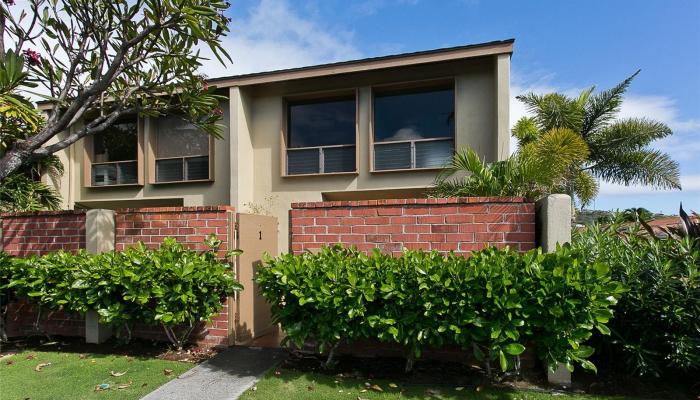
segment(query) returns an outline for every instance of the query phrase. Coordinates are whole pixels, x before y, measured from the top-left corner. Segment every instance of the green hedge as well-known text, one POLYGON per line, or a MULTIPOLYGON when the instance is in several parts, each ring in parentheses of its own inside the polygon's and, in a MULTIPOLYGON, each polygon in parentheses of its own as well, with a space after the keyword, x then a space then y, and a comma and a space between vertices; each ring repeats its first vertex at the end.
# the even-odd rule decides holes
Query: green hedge
POLYGON ((271 303, 274 320, 280 323, 287 334, 286 339, 300 346, 307 340, 316 340, 323 351, 330 348, 329 363, 337 343, 369 338, 405 345, 409 352, 407 369, 426 347, 456 346, 472 350, 491 373, 491 362, 497 362, 504 371, 516 365, 526 345, 533 344, 536 352, 550 367, 561 361, 571 369, 577 364, 589 369, 596 369, 587 359, 594 350, 582 344, 590 337, 593 329, 609 334, 606 324, 612 315, 612 308, 623 289, 621 284, 611 280, 608 267, 604 263, 587 264, 582 262, 583 256, 566 246, 551 255, 534 250, 522 255, 514 251, 491 248, 476 252, 469 258, 418 251, 406 251, 398 258, 375 252, 370 255, 351 249, 336 246, 322 249, 316 254, 286 255, 265 261, 256 278, 263 294, 271 303))
POLYGON ((212 236, 206 241, 209 251, 199 252, 189 249, 170 238, 166 238, 158 249, 149 249, 141 243, 122 252, 111 252, 95 255, 82 251, 75 254, 63 251, 25 258, 0 258, 0 272, 2 291, 20 298, 27 298, 43 307, 84 313, 96 309, 102 322, 124 329, 129 339, 132 325, 137 322, 162 325, 168 337, 180 349, 199 322, 207 320, 221 310, 223 300, 243 287, 235 280, 230 267, 225 261, 216 257, 221 242, 212 236))
POLYGON ((661 239, 652 237, 638 224, 626 224, 614 223, 606 226, 596 225, 576 232, 573 236, 573 246, 587 256, 588 262, 603 260, 610 265, 613 278, 624 282, 629 289, 621 298, 615 309, 615 318, 609 323, 614 334, 604 337, 599 337, 597 341, 608 357, 611 366, 625 369, 631 374, 658 376, 678 376, 680 372, 696 378, 700 367, 700 240, 686 237, 682 238, 669 237, 661 239), (619 360, 624 360, 624 364, 620 365, 619 360))

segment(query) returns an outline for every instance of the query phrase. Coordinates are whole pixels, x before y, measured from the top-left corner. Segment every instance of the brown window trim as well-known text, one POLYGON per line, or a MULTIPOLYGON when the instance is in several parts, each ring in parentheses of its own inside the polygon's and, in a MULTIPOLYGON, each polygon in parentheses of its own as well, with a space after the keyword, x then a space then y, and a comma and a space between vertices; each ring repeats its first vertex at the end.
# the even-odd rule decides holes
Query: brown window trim
POLYGON ((144 185, 144 175, 143 171, 144 155, 144 127, 142 118, 137 118, 137 160, 127 160, 116 162, 93 163, 94 151, 94 135, 86 136, 83 141, 83 186, 87 188, 103 188, 126 187, 138 187, 144 185), (92 185, 92 168, 93 164, 98 164, 135 162, 137 162, 137 182, 132 184, 95 185, 92 185))
MULTIPOLYGON (((409 81, 397 83, 380 84, 372 85, 370 89, 369 109, 369 136, 368 140, 369 146, 369 157, 370 173, 375 174, 398 172, 423 171, 437 171, 443 169, 442 167, 407 168, 393 169, 387 169, 379 170, 375 169, 375 158, 374 149, 375 145, 374 136, 375 115, 374 110, 374 101, 375 93, 387 93, 406 90, 438 90, 442 88, 452 88, 455 94, 454 97, 455 122, 456 120, 457 109, 456 80, 453 76, 432 79, 409 81)), ((457 133, 455 129, 452 139, 455 146, 457 133)), ((389 142, 376 142, 379 143, 391 143, 389 142)))
POLYGON ((157 119, 151 117, 150 123, 148 154, 148 183, 152 185, 161 185, 191 183, 207 183, 214 182, 215 160, 215 138, 208 134, 208 154, 191 155, 180 157, 164 157, 156 158, 157 140, 158 134, 156 125, 157 123, 157 119), (209 165, 209 176, 207 179, 185 180, 161 182, 156 180, 156 161, 167 159, 183 159, 190 158, 203 157, 205 156, 209 157, 208 163, 209 165))
POLYGON ((310 92, 285 96, 282 103, 283 110, 282 115, 280 135, 280 176, 283 178, 291 178, 317 176, 336 176, 359 175, 359 149, 360 145, 359 128, 359 88, 347 89, 310 92), (287 174, 287 151, 289 150, 287 146, 288 130, 288 107, 290 102, 309 100, 329 100, 335 98, 349 97, 354 96, 355 102, 355 144, 328 146, 314 146, 292 149, 299 150, 330 147, 355 146, 355 171, 330 172, 323 172, 303 174, 287 174))

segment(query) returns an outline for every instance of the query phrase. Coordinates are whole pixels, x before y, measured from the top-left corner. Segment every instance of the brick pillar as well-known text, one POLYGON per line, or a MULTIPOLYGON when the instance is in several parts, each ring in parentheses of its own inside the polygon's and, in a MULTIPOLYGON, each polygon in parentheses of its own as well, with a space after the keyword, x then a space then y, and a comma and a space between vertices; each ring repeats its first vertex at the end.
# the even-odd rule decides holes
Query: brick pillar
MULTIPOLYGON (((553 194, 541 199, 536 203, 537 239, 538 244, 544 252, 551 252, 556 250, 557 244, 563 244, 571 241, 571 197, 563 194, 553 194)), ((548 380, 550 384, 566 387, 571 387, 571 374, 567 369, 564 364, 560 363, 555 370, 548 369, 548 380)))

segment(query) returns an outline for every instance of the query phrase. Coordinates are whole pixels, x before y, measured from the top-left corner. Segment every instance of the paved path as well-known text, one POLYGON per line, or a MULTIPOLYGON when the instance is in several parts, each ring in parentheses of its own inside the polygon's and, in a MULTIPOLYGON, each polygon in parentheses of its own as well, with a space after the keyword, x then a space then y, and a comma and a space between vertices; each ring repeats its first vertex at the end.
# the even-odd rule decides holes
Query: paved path
POLYGON ((217 400, 232 400, 236 399, 249 388, 268 370, 284 359, 286 352, 279 349, 252 347, 233 347, 226 350, 209 360, 197 366, 145 396, 141 400, 192 400, 196 399, 217 400))

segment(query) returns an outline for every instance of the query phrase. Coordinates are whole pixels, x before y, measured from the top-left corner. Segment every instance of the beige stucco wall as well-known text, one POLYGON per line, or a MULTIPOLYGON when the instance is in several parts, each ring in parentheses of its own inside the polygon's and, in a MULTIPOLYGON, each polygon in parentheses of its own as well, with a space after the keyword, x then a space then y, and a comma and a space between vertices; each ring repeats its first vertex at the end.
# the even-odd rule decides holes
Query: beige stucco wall
MULTIPOLYGON (((455 87, 455 109, 456 147, 471 146, 491 161, 507 157, 509 137, 508 114, 510 53, 492 56, 341 75, 227 88, 229 101, 221 106, 224 111, 224 138, 215 141, 215 181, 210 183, 179 183, 152 185, 148 183, 148 150, 144 151, 144 185, 140 187, 110 187, 88 188, 83 186, 83 143, 79 142, 59 154, 66 167, 66 174, 55 184, 64 198, 64 207, 108 208, 168 205, 207 205, 230 204, 242 212, 265 211, 279 220, 278 242, 281 253, 288 250, 288 214, 291 202, 349 199, 381 198, 419 195, 434 182, 436 170, 370 173, 370 135, 372 87, 376 85, 438 79, 453 79, 455 87), (348 175, 282 177, 280 162, 284 99, 287 96, 353 88, 358 93, 358 174, 348 175)), ((144 124, 145 146, 149 146, 149 137, 154 131, 154 124, 147 119, 144 124)))
MULTIPOLYGON (((42 180, 46 183, 54 187, 61 197, 62 201, 62 209, 72 209, 71 192, 71 185, 70 172, 74 166, 73 167, 72 157, 71 155, 75 146, 71 146, 63 150, 55 153, 64 167, 64 174, 60 176, 54 176, 44 175, 42 180)), ((48 144, 53 144, 66 137, 67 133, 60 133, 48 141, 48 144)))
MULTIPOLYGON (((496 66, 500 64, 492 57, 482 59, 352 75, 341 78, 314 79, 255 87, 232 88, 232 105, 234 96, 250 105, 246 110, 239 109, 239 115, 246 114, 245 122, 239 121, 236 131, 238 147, 232 149, 238 158, 238 174, 232 174, 232 186, 236 184, 237 192, 230 197, 237 200, 236 207, 244 211, 251 211, 246 203, 250 202, 268 209, 279 221, 279 249, 283 252, 288 250, 288 214, 291 202, 314 201, 335 198, 351 199, 393 197, 420 193, 434 181, 436 171, 370 172, 370 136, 372 86, 387 83, 451 77, 455 82, 456 122, 456 147, 471 146, 490 160, 502 158, 503 141, 498 128, 504 117, 498 113, 508 113, 496 96, 497 90, 503 93, 503 81, 498 82, 496 66), (355 88, 358 92, 358 104, 359 154, 357 175, 281 177, 280 136, 283 120, 284 97, 318 91, 355 88), (253 161, 249 154, 252 145, 253 161), (273 196, 272 202, 267 201, 269 196, 273 196)), ((500 74, 502 80, 508 75, 500 74)))

